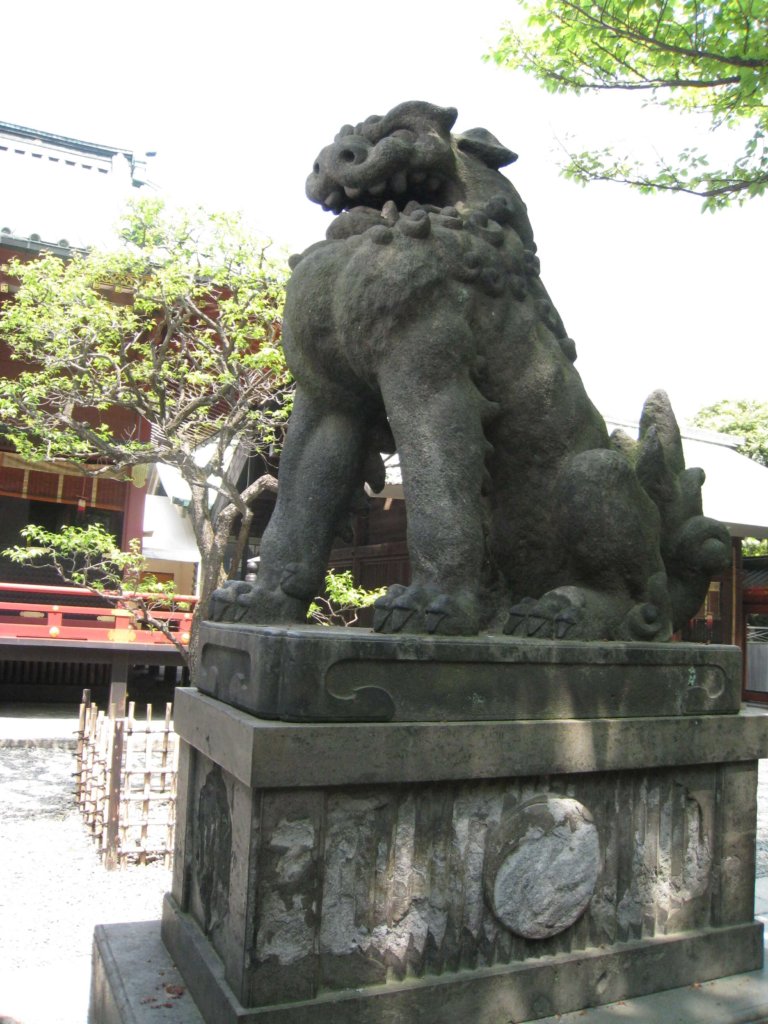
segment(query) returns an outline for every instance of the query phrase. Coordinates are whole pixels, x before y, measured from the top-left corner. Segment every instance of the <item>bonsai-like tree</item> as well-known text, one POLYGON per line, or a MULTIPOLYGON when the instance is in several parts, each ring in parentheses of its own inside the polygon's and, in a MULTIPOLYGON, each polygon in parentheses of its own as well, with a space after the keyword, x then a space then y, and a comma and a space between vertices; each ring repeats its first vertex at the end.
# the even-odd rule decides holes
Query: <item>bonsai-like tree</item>
POLYGON ((111 251, 74 252, 68 261, 50 254, 11 266, 21 285, 0 316, 0 334, 20 372, 0 380, 0 434, 28 462, 60 460, 78 464, 86 473, 141 472, 141 468, 160 462, 175 467, 190 490, 188 514, 200 553, 199 609, 206 609, 210 593, 222 582, 225 551, 234 528, 242 551, 251 528, 253 501, 266 490, 276 489, 276 479, 267 472, 241 491, 237 485, 245 455, 276 451, 287 412, 291 386, 278 342, 286 271, 282 261, 269 256, 267 244, 251 236, 235 215, 169 212, 160 200, 150 199, 131 205, 120 226, 118 245, 111 251), (110 411, 129 410, 142 428, 128 434, 111 426, 110 411))

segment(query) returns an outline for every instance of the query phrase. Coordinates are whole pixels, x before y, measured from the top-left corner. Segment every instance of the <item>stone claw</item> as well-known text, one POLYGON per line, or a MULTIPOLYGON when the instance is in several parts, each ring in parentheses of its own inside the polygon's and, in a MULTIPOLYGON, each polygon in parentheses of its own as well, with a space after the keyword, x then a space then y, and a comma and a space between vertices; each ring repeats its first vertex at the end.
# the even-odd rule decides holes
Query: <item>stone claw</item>
POLYGON ((440 595, 429 603, 425 611, 426 628, 428 633, 441 635, 464 636, 477 634, 479 627, 479 619, 477 609, 477 603, 472 597, 464 595, 459 597, 448 595, 440 595))
POLYGON ((576 628, 582 617, 581 609, 575 605, 563 594, 552 592, 537 600, 529 597, 523 599, 511 608, 503 632, 508 635, 525 636, 558 640, 564 639, 576 628))
POLYGON ((211 621, 238 621, 238 604, 240 595, 251 588, 251 584, 243 581, 235 580, 228 580, 212 594, 208 611, 211 621))
POLYGON ((392 632, 401 632, 408 624, 421 610, 417 605, 398 604, 393 607, 391 618, 391 628, 392 632))
POLYGON ((395 600, 406 591, 406 587, 399 584, 392 584, 386 594, 374 601, 373 626, 374 631, 385 633, 396 632, 391 622, 395 607, 395 600))
POLYGON ((408 626, 407 631, 413 633, 425 633, 426 627, 424 612, 430 600, 431 594, 422 587, 412 586, 399 590, 393 601, 393 610, 390 622, 391 632, 403 632, 408 626))
POLYGON ((546 614, 531 612, 526 619, 523 627, 526 635, 531 636, 541 635, 546 636, 551 632, 552 620, 546 614))
POLYGON ((508 616, 508 618, 503 630, 505 634, 517 634, 524 629, 528 619, 529 612, 535 607, 536 603, 532 598, 527 597, 511 607, 508 616))
POLYGON ((413 586, 392 585, 385 596, 375 601, 373 627, 375 631, 383 633, 397 633, 403 631, 444 635, 473 635, 478 632, 479 620, 475 599, 468 595, 437 594, 432 588, 413 586))
POLYGON ((300 623, 306 621, 306 600, 295 598, 280 589, 273 591, 258 582, 228 581, 212 595, 209 610, 211 620, 221 622, 259 624, 282 623, 300 623))
POLYGON ((555 639, 564 639, 575 627, 579 620, 579 616, 576 610, 572 608, 568 608, 555 616, 554 622, 555 630, 555 639))

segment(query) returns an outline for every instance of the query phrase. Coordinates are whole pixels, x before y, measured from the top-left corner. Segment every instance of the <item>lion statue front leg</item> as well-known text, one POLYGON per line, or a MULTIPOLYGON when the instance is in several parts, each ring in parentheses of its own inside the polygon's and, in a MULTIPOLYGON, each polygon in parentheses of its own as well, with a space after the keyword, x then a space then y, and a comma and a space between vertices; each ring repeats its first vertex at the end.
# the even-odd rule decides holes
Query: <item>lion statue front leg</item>
POLYGON ((481 572, 486 555, 481 494, 485 457, 489 450, 482 423, 490 408, 473 383, 469 370, 473 343, 471 333, 456 320, 438 312, 413 326, 396 340, 399 359, 390 361, 380 372, 381 393, 399 456, 408 517, 408 542, 412 573, 411 586, 394 585, 375 605, 374 630, 386 633, 410 632, 452 635, 476 634, 481 626, 480 603, 481 572), (434 345, 446 354, 424 369, 424 355, 434 345))
POLYGON ((288 433, 281 459, 277 503, 261 542, 259 573, 255 584, 232 580, 213 594, 211 617, 220 621, 266 623, 306 622, 307 609, 312 599, 323 590, 328 554, 341 520, 346 516, 356 488, 360 486, 364 473, 368 425, 364 411, 352 404, 346 407, 320 399, 305 389, 298 388, 288 433))

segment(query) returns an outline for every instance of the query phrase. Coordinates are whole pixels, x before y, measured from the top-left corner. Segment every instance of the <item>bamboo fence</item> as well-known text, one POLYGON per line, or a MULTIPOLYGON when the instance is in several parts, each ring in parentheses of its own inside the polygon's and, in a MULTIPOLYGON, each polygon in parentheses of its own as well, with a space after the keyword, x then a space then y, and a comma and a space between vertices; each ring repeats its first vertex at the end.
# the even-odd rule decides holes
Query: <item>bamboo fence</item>
POLYGON ((76 800, 85 824, 98 845, 106 867, 112 869, 131 863, 145 864, 162 859, 166 867, 171 865, 174 838, 178 753, 178 738, 173 729, 171 703, 166 705, 164 719, 153 720, 152 705, 147 705, 146 720, 140 721, 135 718, 135 702, 130 702, 126 716, 119 716, 115 703, 106 713, 91 702, 90 691, 85 690, 80 708, 76 760, 76 800))

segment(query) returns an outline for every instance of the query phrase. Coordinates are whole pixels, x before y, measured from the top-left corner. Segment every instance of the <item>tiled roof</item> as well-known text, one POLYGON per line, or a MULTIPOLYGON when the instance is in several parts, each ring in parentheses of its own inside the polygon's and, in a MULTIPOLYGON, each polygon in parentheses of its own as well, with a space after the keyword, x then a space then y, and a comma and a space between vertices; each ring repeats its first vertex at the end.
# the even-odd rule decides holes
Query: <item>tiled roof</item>
POLYGON ((743 585, 744 589, 760 588, 761 589, 768 589, 768 557, 759 556, 761 557, 744 558, 743 563, 743 585))
POLYGON ((108 241, 118 217, 134 187, 142 182, 136 181, 138 162, 131 151, 87 142, 0 121, 0 245, 5 240, 12 248, 67 247, 83 248, 108 241))
POLYGON ((105 146, 18 125, 0 120, 0 137, 38 144, 61 150, 109 159, 120 153, 133 160, 133 153, 123 148, 105 146))

